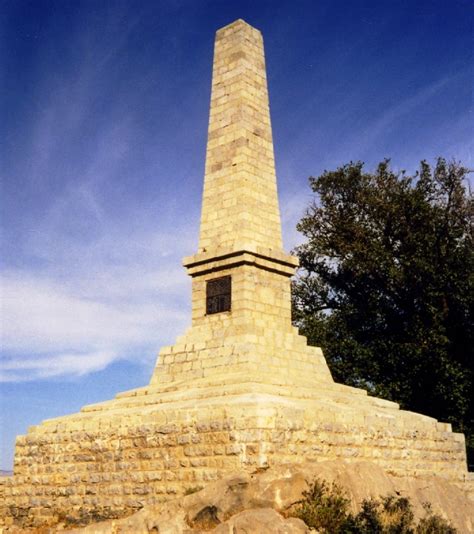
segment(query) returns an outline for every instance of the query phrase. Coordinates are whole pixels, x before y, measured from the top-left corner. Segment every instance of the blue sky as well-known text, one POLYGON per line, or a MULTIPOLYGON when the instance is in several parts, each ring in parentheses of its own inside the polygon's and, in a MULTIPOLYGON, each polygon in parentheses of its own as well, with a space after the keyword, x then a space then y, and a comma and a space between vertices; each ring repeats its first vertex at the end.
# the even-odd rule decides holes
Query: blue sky
POLYGON ((14 437, 44 419, 77 411, 82 405, 113 397, 115 393, 148 383, 160 346, 171 344, 190 322, 190 285, 180 259, 196 251, 204 164, 214 34, 217 29, 240 17, 261 30, 264 36, 284 238, 288 251, 299 241, 295 226, 311 198, 307 178, 352 160, 363 160, 369 168, 388 156, 396 169, 415 170, 420 159, 455 158, 472 167, 473 8, 471 0, 315 0, 269 1, 157 0, 153 1, 77 0, 0 0, 0 135, 2 298, 0 393, 1 437, 0 468, 11 469, 14 437))

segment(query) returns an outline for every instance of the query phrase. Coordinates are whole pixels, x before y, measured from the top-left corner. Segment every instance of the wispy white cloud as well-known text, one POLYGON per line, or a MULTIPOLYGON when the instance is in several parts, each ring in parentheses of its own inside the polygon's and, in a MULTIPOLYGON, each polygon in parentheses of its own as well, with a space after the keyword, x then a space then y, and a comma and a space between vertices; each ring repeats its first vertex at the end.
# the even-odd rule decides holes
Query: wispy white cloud
MULTIPOLYGON (((48 69, 37 81, 27 119, 17 133, 17 142, 11 145, 22 157, 11 157, 10 181, 31 194, 31 209, 10 210, 19 229, 16 233, 5 227, 8 251, 0 285, 2 304, 0 324, 1 347, 0 360, 0 381, 26 381, 61 376, 78 376, 97 371, 118 360, 151 361, 162 344, 171 344, 190 320, 188 300, 190 282, 180 264, 181 257, 193 253, 195 234, 188 231, 186 215, 196 207, 188 208, 177 220, 160 190, 168 183, 166 147, 143 138, 144 109, 139 95, 148 91, 153 80, 138 68, 128 78, 115 72, 116 60, 141 19, 140 13, 130 19, 113 9, 102 33, 75 30, 71 35, 69 63, 53 62, 59 70, 48 69), (153 172, 155 202, 149 202, 136 183, 145 184, 153 172), (121 86, 110 99, 106 97, 115 78, 121 86)), ((41 49, 37 57, 47 65, 50 61, 48 49, 41 49)), ((21 200, 12 194, 11 203, 21 208, 21 200)))
POLYGON ((332 169, 351 160, 361 160, 372 166, 385 157, 393 157, 393 163, 411 172, 417 170, 420 160, 434 158, 438 156, 452 157, 468 163, 471 159, 473 134, 472 119, 462 106, 457 107, 451 106, 451 115, 446 114, 447 105, 472 76, 470 70, 465 68, 450 72, 430 81, 420 79, 419 73, 409 73, 392 85, 400 88, 392 103, 381 104, 390 92, 380 85, 380 81, 367 79, 363 75, 349 83, 345 79, 342 92, 339 87, 335 89, 338 98, 333 97, 326 103, 319 93, 306 101, 305 108, 312 112, 300 117, 300 128, 296 129, 293 118, 291 136, 279 149, 280 173, 284 180, 297 180, 300 188, 307 185, 307 178, 310 174, 317 175, 325 169, 332 169), (412 80, 401 88, 400 80, 412 80), (374 101, 381 105, 373 105, 374 101))
POLYGON ((285 249, 289 251, 302 242, 303 238, 302 234, 298 231, 296 227, 298 223, 304 215, 312 200, 312 193, 308 184, 306 191, 291 191, 282 196, 280 204, 283 238, 285 249))
POLYGON ((32 380, 64 375, 81 375, 100 370, 115 361, 128 358, 137 361, 151 361, 162 344, 170 344, 190 320, 187 302, 190 282, 179 262, 181 257, 193 250, 195 244, 184 226, 177 223, 173 231, 155 229, 154 219, 149 213, 135 225, 106 215, 102 203, 84 182, 58 196, 35 227, 28 233, 20 247, 23 263, 5 268, 2 273, 1 289, 2 305, 0 327, 2 351, 0 381, 32 380))
POLYGON ((109 352, 95 352, 91 353, 76 353, 55 355, 54 357, 30 358, 11 358, 3 362, 0 371, 0 382, 18 382, 30 379, 42 379, 65 375, 81 376, 104 369, 107 365, 113 362, 116 358, 114 354, 109 352))
MULTIPOLYGON (((134 279, 120 280, 112 286, 112 296, 103 285, 102 292, 92 297, 90 291, 84 291, 81 286, 72 288, 74 281, 70 278, 65 285, 53 280, 43 280, 37 276, 31 275, 23 276, 19 273, 10 273, 3 277, 2 288, 4 306, 2 324, 3 347, 8 351, 19 350, 27 352, 35 351, 42 353, 48 350, 68 349, 125 348, 132 344, 148 344, 158 340, 163 334, 158 335, 159 330, 175 330, 174 323, 184 321, 185 312, 175 309, 168 299, 152 302, 148 299, 134 300, 133 295, 127 301, 126 296, 131 287, 126 284, 127 280, 132 281, 132 293, 134 279), (122 284, 122 291, 118 291, 118 284, 122 284)), ((157 290, 148 292, 157 297, 157 290)), ((84 280, 78 280, 84 285, 84 280)))
POLYGON ((352 141, 357 153, 364 155, 377 139, 390 132, 390 130, 408 115, 417 110, 458 80, 462 73, 455 75, 449 75, 435 81, 421 88, 411 95, 390 107, 383 113, 368 124, 364 131, 358 132, 357 139, 352 141))
POLYGON ((130 358, 140 361, 155 357, 159 345, 171 343, 189 321, 188 309, 182 302, 188 288, 185 274, 166 265, 161 270, 159 264, 152 270, 146 264, 141 272, 136 266, 110 265, 110 271, 102 261, 103 271, 97 272, 83 264, 65 276, 59 276, 55 270, 10 270, 3 273, 1 286, 2 300, 1 340, 3 353, 1 379, 8 381, 36 379, 60 375, 83 374, 101 369, 116 360, 130 358))

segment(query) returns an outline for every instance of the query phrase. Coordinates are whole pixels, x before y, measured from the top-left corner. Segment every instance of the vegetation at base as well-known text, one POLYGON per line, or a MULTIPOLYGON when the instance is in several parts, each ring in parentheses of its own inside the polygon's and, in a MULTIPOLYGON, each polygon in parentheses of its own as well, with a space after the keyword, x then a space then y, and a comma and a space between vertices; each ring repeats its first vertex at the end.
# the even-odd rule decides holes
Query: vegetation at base
POLYGON ((415 523, 411 504, 407 498, 391 495, 375 499, 367 499, 362 502, 360 510, 356 515, 349 510, 350 501, 341 487, 334 483, 330 486, 324 481, 316 479, 303 494, 303 498, 294 511, 293 515, 301 519, 310 527, 315 529, 321 534, 456 534, 457 530, 441 517, 433 513, 429 504, 425 504, 425 516, 415 523))
POLYGON ((374 173, 365 172, 363 163, 350 163, 309 181, 316 197, 297 227, 306 239, 295 251, 300 261, 300 273, 293 286, 293 319, 310 344, 322 346, 335 381, 367 389, 371 394, 399 402, 402 408, 422 413, 453 424, 454 430, 466 433, 469 462, 474 465, 474 197, 466 185, 469 171, 460 164, 439 158, 434 168, 422 160, 419 172, 413 176, 392 171, 388 159, 380 163, 374 173))

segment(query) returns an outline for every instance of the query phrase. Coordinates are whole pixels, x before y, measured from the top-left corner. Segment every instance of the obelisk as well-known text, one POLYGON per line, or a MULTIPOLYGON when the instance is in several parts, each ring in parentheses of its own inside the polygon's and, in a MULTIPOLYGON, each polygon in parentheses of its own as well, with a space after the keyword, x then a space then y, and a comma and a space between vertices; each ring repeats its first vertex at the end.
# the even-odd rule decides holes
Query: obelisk
POLYGON ((242 20, 238 20, 217 32, 215 42, 208 139, 199 246, 199 251, 217 255, 223 252, 258 249, 282 251, 282 244, 269 105, 262 34, 242 20))
POLYGON ((260 32, 240 19, 216 32, 211 99, 199 244, 197 254, 184 259, 184 264, 192 278, 192 327, 174 346, 163 348, 151 384, 191 380, 220 381, 223 375, 243 381, 250 376, 254 379, 278 383, 300 374, 298 381, 331 380, 328 368, 319 349, 307 349, 304 337, 299 336, 291 323, 290 279, 298 263, 296 258, 283 252, 263 43, 260 32))

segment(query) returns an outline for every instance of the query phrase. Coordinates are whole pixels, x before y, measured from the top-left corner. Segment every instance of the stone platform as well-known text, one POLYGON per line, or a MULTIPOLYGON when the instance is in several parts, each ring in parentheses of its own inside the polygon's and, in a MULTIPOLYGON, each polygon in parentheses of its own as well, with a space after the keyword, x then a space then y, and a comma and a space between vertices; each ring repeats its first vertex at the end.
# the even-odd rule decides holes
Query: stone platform
MULTIPOLYGON (((14 470, 15 476, 1 480, 2 503, 1 516, 24 527, 56 524, 62 521, 95 521, 99 519, 127 515, 147 504, 161 502, 217 479, 232 471, 244 469, 250 472, 299 460, 319 462, 337 458, 353 461, 370 460, 394 475, 437 475, 457 484, 468 491, 474 491, 474 482, 466 470, 464 436, 451 431, 450 426, 425 416, 401 410, 396 403, 368 396, 365 391, 338 384, 328 380, 311 379, 306 366, 325 366, 320 349, 304 346, 304 338, 294 334, 295 341, 301 344, 300 352, 293 351, 292 369, 283 369, 276 356, 272 356, 275 372, 255 360, 253 372, 234 374, 225 371, 240 355, 221 355, 228 364, 213 376, 153 385, 119 394, 114 400, 84 407, 80 413, 46 421, 17 439, 14 470), (303 370, 304 381, 294 373, 298 368, 303 370)), ((164 351, 179 364, 192 363, 199 351, 193 352, 190 346, 177 346, 177 351, 170 347, 164 351)))

